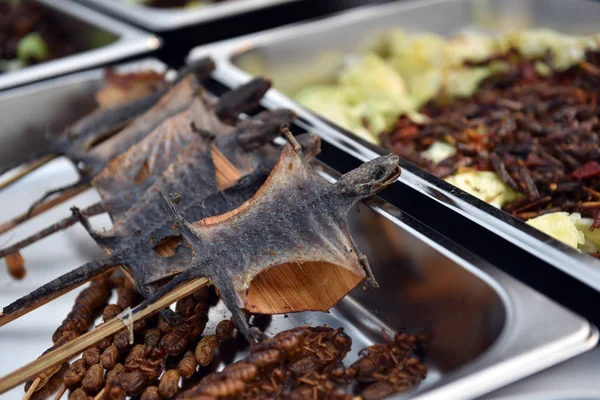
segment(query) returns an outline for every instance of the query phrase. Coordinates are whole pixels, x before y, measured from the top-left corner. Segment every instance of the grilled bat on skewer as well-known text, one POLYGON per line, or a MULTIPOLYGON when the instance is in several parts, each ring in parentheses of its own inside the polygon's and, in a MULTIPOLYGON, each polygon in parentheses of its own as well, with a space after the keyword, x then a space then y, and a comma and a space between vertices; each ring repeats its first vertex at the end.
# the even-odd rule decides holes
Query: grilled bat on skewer
MULTIPOLYGON (((168 268, 173 259, 163 259, 157 252, 160 243, 164 240, 177 239, 179 235, 170 218, 160 218, 160 215, 166 216, 165 209, 161 208, 158 215, 140 212, 141 219, 132 214, 130 231, 144 230, 134 237, 117 236, 125 230, 113 231, 112 240, 106 240, 101 244, 107 249, 111 249, 112 255, 104 259, 91 262, 77 270, 89 272, 83 274, 75 272, 62 280, 57 291, 51 288, 58 288, 57 283, 4 309, 3 317, 11 320, 30 310, 38 307, 57 295, 63 293, 92 278, 96 274, 89 271, 103 271, 115 265, 127 264, 125 255, 117 250, 122 247, 138 248, 138 254, 144 254, 143 259, 137 260, 130 258, 127 262, 144 264, 149 263, 156 263, 164 268, 168 268)), ((218 192, 203 198, 195 198, 189 195, 186 200, 181 202, 181 210, 189 217, 193 219, 199 219, 227 212, 239 206, 252 197, 264 182, 277 158, 277 153, 272 153, 271 157, 267 159, 250 175, 243 178, 235 185, 223 192, 218 192)), ((310 158, 318 154, 320 147, 320 141, 316 135, 299 135, 298 140, 306 147, 306 154, 310 158)), ((178 176, 183 172, 190 169, 190 165, 186 163, 178 165, 174 163, 170 176, 178 176)), ((155 204, 161 201, 158 190, 169 188, 156 182, 155 204)), ((177 259, 185 263, 184 247, 179 247, 182 251, 177 254, 177 259)), ((210 164, 210 157, 203 157, 205 168, 211 169, 215 168, 210 164)), ((198 182, 194 183, 194 187, 206 187, 206 182, 202 179, 198 182)))
MULTIPOLYGON (((232 158, 234 166, 245 163, 252 166, 250 170, 240 169, 241 173, 247 173, 247 179, 240 182, 231 190, 219 193, 215 173, 215 167, 212 155, 214 148, 218 150, 227 146, 249 132, 244 131, 231 138, 224 136, 222 142, 226 145, 213 144, 211 149, 210 144, 203 141, 198 141, 187 146, 183 153, 178 157, 162 176, 114 225, 109 231, 101 233, 92 230, 88 221, 75 209, 75 213, 97 243, 113 252, 130 247, 141 236, 149 252, 166 239, 172 239, 180 236, 169 221, 165 225, 165 219, 159 217, 165 214, 161 193, 177 193, 180 199, 178 204, 185 216, 192 219, 200 219, 224 213, 239 206, 253 195, 264 181, 279 157, 282 147, 269 144, 259 147, 251 146, 251 150, 232 158)), ((305 150, 310 160, 320 152, 320 139, 314 134, 303 134, 296 139, 305 150)), ((266 142, 264 136, 257 136, 255 132, 250 132, 255 140, 247 144, 266 142)))
POLYGON ((128 264, 140 292, 146 296, 151 293, 144 305, 148 305, 180 284, 199 276, 207 276, 219 290, 222 298, 239 323, 241 332, 250 340, 253 336, 240 310, 245 304, 246 293, 253 278, 272 267, 289 263, 323 262, 338 266, 351 273, 366 278, 372 285, 376 285, 366 259, 356 247, 347 229, 346 214, 357 201, 378 192, 396 179, 399 174, 398 157, 394 155, 379 157, 344 175, 334 184, 325 181, 314 172, 305 158, 299 145, 286 145, 276 165, 265 182, 251 200, 229 213, 189 224, 171 202, 167 203, 177 226, 177 230, 186 243, 178 248, 178 254, 189 254, 192 263, 178 264, 129 264, 129 260, 136 260, 146 254, 134 246, 118 251, 103 259, 89 263, 51 282, 5 308, 3 312, 10 314, 24 307, 31 307, 45 297, 64 290, 104 271, 109 267, 116 264, 128 264), (159 288, 160 282, 170 278, 169 282, 159 288))
MULTIPOLYGON (((198 127, 209 130, 213 129, 222 131, 216 134, 215 147, 228 159, 243 177, 253 171, 265 155, 273 152, 270 142, 279 135, 282 127, 292 122, 295 113, 285 109, 263 112, 248 120, 239 122, 238 127, 234 128, 220 124, 215 116, 204 106, 200 107, 203 102, 198 98, 189 110, 163 123, 165 129, 158 129, 122 155, 116 158, 95 180, 95 187, 100 193, 103 200, 84 209, 79 214, 88 217, 108 211, 115 222, 139 199, 155 180, 156 175, 160 175, 178 155, 182 164, 196 162, 193 147, 187 152, 181 150, 193 142, 202 141, 206 142, 210 139, 194 131, 198 127), (138 180, 142 168, 146 173, 145 179, 138 180)), ((14 244, 0 251, 0 259, 15 252, 55 232, 68 228, 77 222, 76 216, 70 216, 29 237, 14 244)), ((185 185, 178 190, 182 195, 187 197, 188 192, 185 185)), ((201 173, 198 166, 194 170, 196 174, 201 173)), ((197 197, 198 193, 189 194, 197 197)))
POLYGON ((58 143, 71 143, 75 147, 86 147, 119 130, 150 108, 164 94, 166 85, 164 81, 164 75, 153 72, 138 72, 127 74, 117 74, 108 68, 105 73, 108 86, 100 90, 96 95, 100 107, 80 119, 55 137, 48 137, 49 147, 39 152, 34 153, 14 163, 0 166, 0 175, 21 165, 28 163, 55 152, 58 143), (113 86, 130 87, 128 91, 116 97, 113 93, 118 90, 113 86))
MULTIPOLYGON (((263 113, 248 121, 239 121, 236 127, 223 124, 216 115, 215 109, 219 103, 199 94, 188 109, 164 122, 153 132, 124 153, 112 160, 108 165, 92 182, 106 205, 106 211, 110 213, 114 221, 118 220, 121 216, 165 170, 186 145, 198 139, 197 131, 217 136, 217 145, 229 160, 239 162, 247 156, 247 146, 243 143, 243 139, 256 135, 251 141, 254 146, 261 147, 279 134, 281 126, 289 124, 294 118, 293 113, 287 110, 281 110, 263 113), (234 134, 235 139, 230 135, 234 134)), ((233 98, 247 90, 248 84, 229 92, 233 98)), ((249 108, 255 105, 253 100, 249 104, 236 106, 242 108, 249 108)), ((243 175, 251 171, 244 167, 243 175)), ((245 101, 243 96, 236 97, 245 101)))
MULTIPOLYGON (((69 157, 79 165, 80 180, 74 184, 48 192, 31 206, 27 214, 16 217, 2 225, 2 233, 26 220, 41 205, 40 209, 47 209, 46 204, 58 203, 47 198, 64 193, 65 196, 60 195, 60 201, 66 200, 68 191, 72 191, 77 188, 87 187, 89 183, 106 165, 110 160, 122 153, 149 134, 167 118, 179 113, 190 105, 195 97, 201 92, 199 84, 193 73, 196 69, 190 67, 191 73, 162 97, 158 103, 124 130, 87 152, 75 152, 69 157)), ((219 100, 214 106, 215 112, 224 115, 230 110, 236 111, 243 110, 250 110, 256 107, 258 101, 270 86, 270 81, 259 78, 246 85, 232 91, 230 95, 223 100, 219 100)), ((229 120, 233 120, 233 116, 228 116, 229 120)), ((201 68, 197 64, 196 68, 201 68)), ((96 206, 95 210, 99 210, 96 206)))
POLYGON ((30 208, 30 212, 41 202, 51 196, 88 182, 106 166, 109 161, 129 148, 154 130, 164 120, 186 109, 191 103, 201 86, 200 82, 206 78, 214 68, 214 63, 207 59, 204 63, 199 63, 192 69, 184 69, 184 74, 179 76, 175 83, 161 94, 160 98, 148 109, 125 128, 104 141, 93 147, 89 147, 90 142, 72 142, 62 138, 54 142, 51 147, 54 152, 65 156, 75 164, 80 175, 80 180, 73 184, 47 192, 44 196, 33 204, 30 208))

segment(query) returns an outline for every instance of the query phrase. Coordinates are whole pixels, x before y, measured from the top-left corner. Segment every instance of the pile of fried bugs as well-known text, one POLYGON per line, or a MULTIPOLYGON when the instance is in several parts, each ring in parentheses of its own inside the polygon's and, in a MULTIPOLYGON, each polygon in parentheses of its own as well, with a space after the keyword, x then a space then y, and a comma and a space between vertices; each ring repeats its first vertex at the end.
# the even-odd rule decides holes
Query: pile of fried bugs
POLYGON ((341 363, 351 347, 351 339, 342 330, 325 327, 299 327, 266 339, 256 321, 262 318, 244 313, 249 297, 249 282, 273 266, 317 263, 334 264, 353 276, 351 289, 364 279, 369 287, 378 287, 365 256, 358 250, 347 228, 346 215, 357 202, 385 188, 399 177, 398 157, 390 154, 368 162, 332 183, 319 176, 308 162, 321 151, 318 136, 308 133, 294 137, 286 127, 295 117, 290 110, 268 110, 248 119, 241 114, 254 109, 271 84, 260 77, 215 99, 204 92, 200 83, 215 66, 207 58, 179 72, 176 81, 158 85, 142 96, 126 97, 83 118, 60 136, 52 139, 51 151, 67 156, 80 170, 80 184, 93 185, 103 200, 85 209, 72 208, 72 215, 1 251, 12 266, 24 263, 18 250, 80 221, 95 242, 109 254, 68 272, 3 308, 2 321, 15 319, 91 279, 91 285, 80 293, 72 310, 53 336, 49 354, 86 333, 99 313, 105 321, 138 313, 184 283, 204 276, 212 284, 177 302, 175 310, 163 309, 158 316, 142 319, 86 349, 81 358, 69 365, 59 364, 45 370, 25 385, 28 396, 41 397, 62 384, 60 391, 70 390, 70 399, 139 397, 143 399, 194 398, 350 398, 356 393, 367 399, 380 398, 418 385, 427 372, 415 353, 419 341, 415 336, 400 334, 362 350, 359 360, 347 367, 341 363), (251 343, 250 355, 217 373, 216 368, 224 360, 222 343, 234 340, 234 330, 242 343, 251 343), (213 335, 205 331, 209 309, 217 293, 233 317, 218 324, 213 335), (105 212, 114 220, 109 231, 95 231, 87 217, 105 212), (282 146, 272 141, 283 133, 288 143, 282 146), (120 267, 126 277, 116 277, 112 269, 120 267), (114 291, 117 295, 116 304, 108 304, 114 291), (127 117, 134 109, 138 117, 127 117), (92 121, 103 121, 95 129, 92 121))
MULTIPOLYGON (((417 124, 402 116, 392 131, 383 135, 383 142, 388 149, 413 162, 439 177, 446 177, 466 168, 495 171, 509 187, 523 194, 521 198, 504 206, 504 210, 519 218, 526 220, 547 213, 558 211, 577 212, 594 219, 593 229, 600 226, 600 157, 599 136, 600 52, 588 51, 584 60, 569 69, 545 74, 536 68, 537 63, 545 60, 525 60, 514 51, 506 54, 502 59, 509 69, 484 81, 476 93, 470 98, 447 101, 436 100, 426 105, 422 111, 431 120, 423 124, 417 124), (456 147, 456 154, 435 165, 420 154, 435 141, 443 141, 456 147)), ((496 62, 497 58, 485 62, 496 62)))
MULTIPOLYGON (((361 350, 358 359, 346 367, 342 362, 352 346, 352 339, 340 328, 302 326, 280 332, 271 338, 265 338, 245 349, 235 335, 236 323, 234 318, 221 320, 214 328, 214 333, 205 332, 210 307, 217 301, 213 287, 204 287, 178 302, 175 310, 182 320, 174 326, 170 326, 159 316, 140 321, 134 325, 134 343, 129 340, 130 333, 126 328, 85 350, 81 357, 67 366, 59 366, 46 374, 50 376, 60 368, 61 373, 54 375, 53 380, 62 380, 61 391, 69 390, 69 399, 122 399, 138 396, 141 400, 178 399, 353 399, 359 397, 365 399, 378 399, 416 387, 425 378, 427 370, 417 354, 422 338, 401 332, 392 338, 383 331, 383 343, 372 345, 361 350), (219 365, 228 358, 233 346, 249 354, 219 370, 219 365)), ((101 310, 104 322, 114 318, 124 309, 131 306, 141 298, 127 279, 102 277, 82 292, 76 301, 72 311, 57 330, 54 336, 56 347, 62 337, 76 335, 90 323, 89 314, 80 310, 101 310), (117 294, 117 303, 107 304, 107 295, 113 289, 117 294)), ((248 319, 260 317, 247 315, 248 319)))

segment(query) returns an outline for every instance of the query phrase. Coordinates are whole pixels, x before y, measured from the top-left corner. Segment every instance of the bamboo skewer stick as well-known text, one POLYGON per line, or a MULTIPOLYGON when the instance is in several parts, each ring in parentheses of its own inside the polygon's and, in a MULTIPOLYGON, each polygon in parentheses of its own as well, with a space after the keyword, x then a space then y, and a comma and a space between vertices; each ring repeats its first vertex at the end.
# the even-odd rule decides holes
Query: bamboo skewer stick
POLYGON ((39 377, 35 379, 26 393, 23 398, 23 400, 29 400, 30 398, 36 390, 41 381, 41 378, 39 377))
MULTIPOLYGON (((0 394, 4 393, 16 386, 36 376, 47 369, 55 365, 70 359, 90 346, 108 336, 116 333, 127 326, 120 318, 114 318, 70 342, 67 346, 62 346, 43 355, 37 359, 5 376, 0 379, 0 394)), ((195 291, 208 284, 208 279, 204 278, 199 278, 183 284, 154 303, 143 309, 138 311, 139 307, 135 308, 132 313, 132 320, 135 322, 155 313, 168 306, 178 300, 189 295, 195 291)))
POLYGON ((54 400, 60 400, 66 391, 67 389, 65 384, 63 382, 60 387, 54 398, 54 400))
POLYGON ((80 286, 90 281, 88 280, 60 292, 58 292, 39 301, 35 304, 22 310, 8 314, 4 314, 0 312, 0 327, 1 327, 18 318, 28 313, 57 298, 70 291, 75 289, 80 286))
POLYGON ((86 183, 74 188, 66 191, 58 196, 47 201, 41 204, 30 213, 25 212, 0 225, 0 235, 30 219, 33 217, 42 213, 67 200, 72 198, 86 190, 91 186, 86 183))
POLYGON ((94 400, 100 400, 104 398, 104 396, 105 388, 101 388, 103 389, 94 397, 94 400))
POLYGON ((19 172, 13 176, 6 180, 0 183, 0 191, 11 185, 42 166, 49 162, 58 157, 58 154, 50 154, 30 163, 26 166, 19 172))
MULTIPOLYGON (((233 183, 241 177, 240 173, 238 171, 225 157, 220 151, 213 146, 212 153, 215 160, 215 165, 216 173, 219 178, 221 184, 227 186, 233 183)), ((49 297, 42 300, 33 306, 17 312, 6 315, 0 312, 0 328, 10 322, 51 301, 65 293, 78 287, 87 282, 87 281, 62 292, 49 297)), ((128 268, 121 268, 127 278, 133 282, 133 278, 127 269, 128 268)), ((0 233, 3 233, 2 229, 0 226, 0 233)), ((87 190, 88 185, 84 186, 87 190)))

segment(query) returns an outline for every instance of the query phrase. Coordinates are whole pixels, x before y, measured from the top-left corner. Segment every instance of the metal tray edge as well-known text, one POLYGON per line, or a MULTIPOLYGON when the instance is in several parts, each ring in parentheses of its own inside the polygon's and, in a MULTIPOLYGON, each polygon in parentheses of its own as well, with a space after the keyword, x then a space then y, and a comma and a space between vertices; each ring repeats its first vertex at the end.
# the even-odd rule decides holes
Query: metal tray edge
POLYGON ((124 1, 115 1, 109 2, 102 0, 75 0, 82 3, 95 6, 105 11, 135 23, 147 29, 160 32, 185 27, 196 24, 203 23, 266 8, 288 3, 299 1, 300 0, 249 0, 243 1, 239 0, 221 4, 207 6, 197 10, 162 10, 140 5, 131 4, 124 1))
POLYGON ((96 12, 80 4, 65 0, 39 0, 49 6, 83 21, 119 36, 115 42, 99 48, 85 51, 79 53, 26 68, 0 76, 0 90, 22 85, 79 70, 89 68, 157 50, 162 44, 162 40, 156 36, 133 27, 96 12))

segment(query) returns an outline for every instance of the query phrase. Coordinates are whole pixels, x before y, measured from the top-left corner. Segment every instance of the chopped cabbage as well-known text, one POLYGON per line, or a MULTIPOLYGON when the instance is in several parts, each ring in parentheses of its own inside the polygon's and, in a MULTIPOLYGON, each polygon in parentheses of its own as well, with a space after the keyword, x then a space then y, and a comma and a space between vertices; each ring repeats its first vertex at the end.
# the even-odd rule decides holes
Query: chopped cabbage
POLYGON ((347 97, 343 89, 334 85, 323 85, 319 86, 314 86, 304 89, 296 95, 296 101, 311 110, 327 118, 341 127, 358 135, 364 139, 372 143, 377 143, 375 138, 362 124, 362 120, 350 106, 347 101, 347 97))
POLYGON ((595 229, 590 232, 590 228, 594 221, 590 218, 583 218, 578 214, 573 214, 580 216, 576 221, 576 227, 585 234, 586 243, 589 248, 584 250, 584 251, 597 253, 600 248, 600 229, 595 229))
POLYGON ((585 245, 586 242, 584 233, 577 228, 576 224, 577 216, 571 216, 566 212, 557 212, 547 214, 528 220, 526 223, 556 239, 574 248, 585 245))
POLYGON ((25 36, 18 42, 17 47, 17 58, 25 63, 29 59, 36 59, 34 60, 42 61, 48 58, 50 53, 49 48, 40 34, 36 32, 32 32, 25 36))
POLYGON ((456 155, 456 148, 453 146, 444 142, 436 141, 425 151, 421 153, 422 156, 436 164, 437 164, 447 158, 456 155))
POLYGON ((534 28, 510 33, 504 37, 499 39, 504 45, 518 49, 521 54, 528 58, 543 57, 548 50, 551 54, 553 67, 557 69, 566 69, 574 65, 583 59, 587 49, 593 49, 598 47, 598 43, 593 36, 574 36, 566 35, 550 29, 540 28, 534 28))
POLYGON ((452 66, 461 67, 465 61, 481 61, 489 58, 497 52, 497 46, 494 39, 491 37, 475 33, 464 33, 450 38, 447 42, 444 49, 444 57, 446 65, 452 66))
POLYGON ((351 102, 359 103, 371 96, 388 98, 392 101, 397 101, 400 103, 406 103, 406 85, 402 77, 380 57, 373 53, 368 53, 349 66, 342 72, 339 78, 340 85, 344 87, 348 94, 351 102))
MULTIPOLYGON (((464 61, 481 61, 515 46, 526 57, 541 57, 549 50, 553 60, 548 64, 537 60, 535 66, 537 72, 543 75, 551 73, 553 68, 566 68, 581 60, 586 49, 599 47, 598 38, 593 36, 579 37, 565 35, 548 29, 533 29, 518 31, 496 37, 473 33, 467 33, 447 38, 430 33, 410 34, 397 27, 379 35, 362 53, 346 59, 345 65, 336 73, 332 73, 332 67, 338 68, 340 58, 331 58, 334 62, 328 61, 327 77, 334 75, 335 81, 323 94, 324 86, 313 86, 296 94, 296 99, 310 109, 322 113, 344 127, 376 143, 379 134, 392 128, 398 115, 405 114, 416 122, 421 122, 427 118, 417 112, 426 103, 437 96, 448 98, 471 96, 486 78, 505 69, 507 64, 500 61, 492 62, 484 66, 467 66, 464 61)), ((305 75, 289 68, 293 81, 305 75)), ((319 78, 318 82, 330 82, 319 78)), ((283 82, 290 79, 274 80, 283 82)), ((307 80, 303 80, 305 88, 307 80)))
POLYGON ((516 200, 521 195, 505 184, 496 173, 489 171, 484 171, 471 170, 459 173, 446 178, 447 182, 455 186, 496 207, 500 208, 506 203, 516 200))

